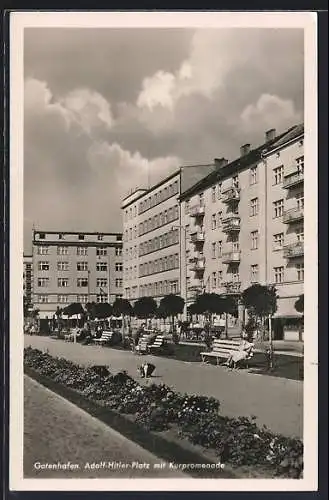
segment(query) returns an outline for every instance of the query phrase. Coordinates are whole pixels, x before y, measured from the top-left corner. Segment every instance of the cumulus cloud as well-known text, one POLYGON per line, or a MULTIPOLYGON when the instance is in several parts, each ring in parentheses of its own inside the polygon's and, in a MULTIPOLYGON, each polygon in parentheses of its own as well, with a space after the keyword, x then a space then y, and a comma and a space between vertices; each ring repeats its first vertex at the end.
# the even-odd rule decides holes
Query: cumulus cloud
POLYGON ((242 112, 241 115, 242 122, 245 128, 248 129, 256 123, 261 124, 265 127, 272 127, 280 129, 298 123, 302 118, 300 113, 296 111, 293 101, 282 99, 276 95, 262 94, 256 103, 248 105, 242 112))

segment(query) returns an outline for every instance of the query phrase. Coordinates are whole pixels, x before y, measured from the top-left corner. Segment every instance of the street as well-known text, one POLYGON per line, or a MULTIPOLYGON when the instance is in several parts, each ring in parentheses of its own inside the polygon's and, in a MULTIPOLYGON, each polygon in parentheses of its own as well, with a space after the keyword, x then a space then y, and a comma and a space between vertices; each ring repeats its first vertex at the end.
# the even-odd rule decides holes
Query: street
POLYGON ((25 375, 24 380, 24 477, 29 478, 99 478, 188 477, 180 471, 164 468, 154 468, 154 464, 161 464, 163 461, 121 435, 68 401, 48 390, 25 375))
MULTIPOLYGON (((130 352, 98 346, 84 346, 46 337, 30 336, 25 336, 25 345, 47 351, 54 356, 61 356, 80 364, 95 364, 108 365, 113 373, 125 369, 132 377, 137 378, 137 366, 147 359, 154 363, 156 367, 155 375, 151 381, 157 383, 164 383, 172 387, 177 391, 212 396, 220 401, 222 414, 234 417, 256 415, 258 425, 266 425, 270 430, 284 435, 302 438, 303 434, 303 382, 249 373, 243 371, 229 371, 223 367, 219 367, 207 364, 184 362, 173 359, 157 357, 149 355, 141 357, 130 352)), ((146 381, 140 383, 151 383, 146 381)))

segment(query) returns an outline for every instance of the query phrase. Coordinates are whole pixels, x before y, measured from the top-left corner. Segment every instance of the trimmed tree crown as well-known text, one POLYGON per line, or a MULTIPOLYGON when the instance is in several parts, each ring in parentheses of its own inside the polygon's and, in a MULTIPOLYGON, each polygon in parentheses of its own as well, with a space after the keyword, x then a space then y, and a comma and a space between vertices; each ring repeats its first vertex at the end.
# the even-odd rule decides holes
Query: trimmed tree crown
POLYGON ((274 314, 277 309, 277 296, 275 287, 271 286, 264 286, 259 284, 255 284, 243 291, 242 295, 242 299, 245 306, 249 311, 255 315, 260 316, 266 316, 270 314, 274 314))

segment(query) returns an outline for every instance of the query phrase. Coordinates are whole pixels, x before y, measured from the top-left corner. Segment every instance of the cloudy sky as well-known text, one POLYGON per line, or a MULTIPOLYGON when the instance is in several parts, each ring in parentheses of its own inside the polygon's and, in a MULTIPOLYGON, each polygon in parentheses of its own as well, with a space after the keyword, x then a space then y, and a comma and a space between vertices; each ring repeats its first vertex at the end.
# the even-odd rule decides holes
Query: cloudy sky
POLYGON ((39 228, 58 230, 115 231, 121 229, 120 202, 129 189, 146 184, 148 173, 153 183, 182 164, 211 162, 215 157, 236 158, 240 145, 249 142, 254 145, 261 144, 265 130, 274 127, 281 130, 303 120, 303 31, 298 29, 110 29, 25 28, 24 53, 25 97, 24 102, 24 194, 25 250, 29 252, 32 224, 39 228))

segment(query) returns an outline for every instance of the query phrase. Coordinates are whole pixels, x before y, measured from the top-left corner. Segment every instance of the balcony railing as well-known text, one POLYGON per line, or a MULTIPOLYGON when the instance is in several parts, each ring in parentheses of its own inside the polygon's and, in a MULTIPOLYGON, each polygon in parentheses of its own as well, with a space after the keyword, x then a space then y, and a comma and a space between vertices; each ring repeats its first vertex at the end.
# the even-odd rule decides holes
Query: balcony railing
POLYGON ((196 272, 201 272, 205 270, 205 258, 201 258, 197 260, 191 265, 191 269, 196 272))
POLYGON ((289 224, 290 223, 301 220, 304 218, 304 209, 302 208, 296 207, 294 208, 284 212, 283 215, 283 223, 289 224))
POLYGON ((232 186, 230 186, 230 187, 223 190, 221 194, 222 200, 224 203, 228 203, 232 201, 236 201, 240 200, 240 188, 232 186))
POLYGON ((205 233, 200 231, 201 232, 197 231, 199 232, 192 233, 190 237, 192 243, 197 243, 201 242, 201 243, 205 241, 205 233))
POLYGON ((197 204, 199 205, 194 205, 194 206, 190 208, 190 216, 193 217, 203 217, 205 213, 205 209, 204 205, 197 204))
POLYGON ((240 217, 237 215, 231 215, 223 218, 222 223, 222 231, 224 232, 239 231, 240 229, 240 217))
POLYGON ((304 173, 300 171, 296 171, 292 173, 285 176, 284 175, 283 184, 283 188, 288 189, 297 185, 304 182, 304 173))
POLYGON ((285 258, 294 258, 299 257, 304 255, 304 243, 302 242, 297 242, 292 244, 284 246, 284 250, 283 254, 285 258))
POLYGON ((197 252, 193 254, 188 258, 190 259, 188 259, 190 263, 195 263, 196 261, 204 259, 204 257, 203 253, 199 252, 197 252))
POLYGON ((233 282, 224 282, 223 285, 227 294, 239 294, 241 290, 241 282, 235 282, 231 281, 233 282))
POLYGON ((225 263, 229 263, 240 262, 241 256, 241 255, 240 251, 229 251, 231 252, 226 252, 222 254, 222 262, 225 263))

